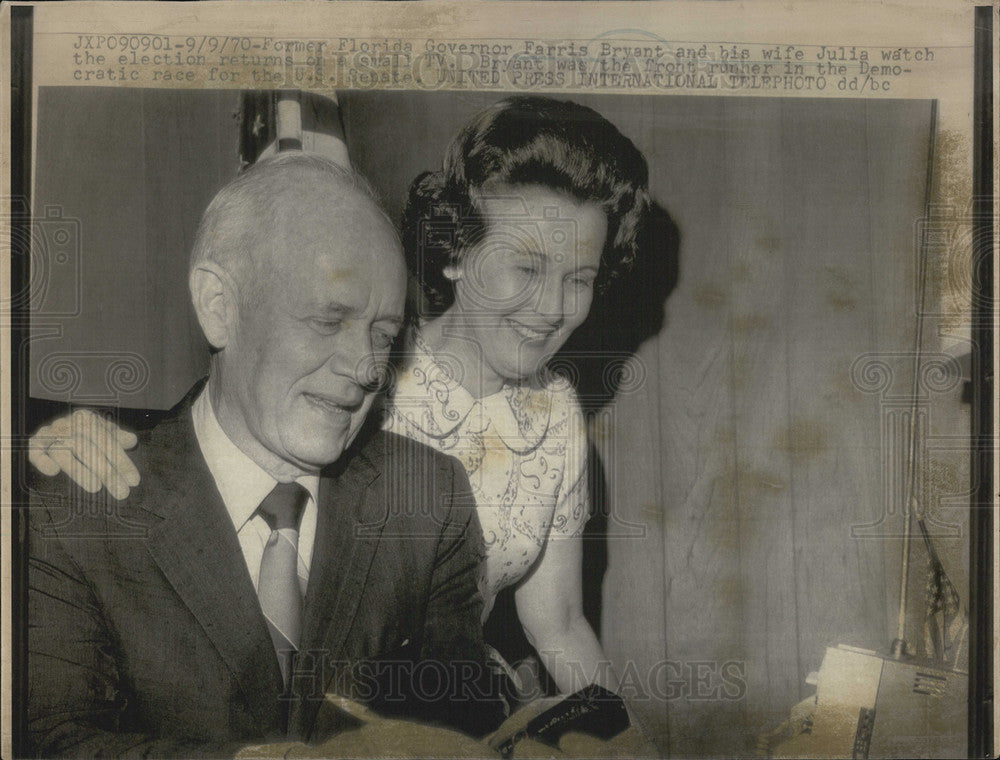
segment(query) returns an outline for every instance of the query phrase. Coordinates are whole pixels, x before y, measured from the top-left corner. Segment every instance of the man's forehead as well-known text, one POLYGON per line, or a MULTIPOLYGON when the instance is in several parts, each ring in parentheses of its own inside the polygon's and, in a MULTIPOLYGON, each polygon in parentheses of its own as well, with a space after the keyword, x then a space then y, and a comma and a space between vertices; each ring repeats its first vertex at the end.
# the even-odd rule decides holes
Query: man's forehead
POLYGON ((405 294, 405 270, 400 253, 393 247, 392 240, 368 240, 368 245, 354 244, 350 237, 338 234, 327 227, 322 235, 306 240, 302 239, 279 253, 286 263, 282 271, 298 293, 297 298, 307 299, 312 307, 323 310, 329 303, 363 312, 370 306, 393 309, 397 301, 401 303, 405 294))
POLYGON ((404 268, 401 247, 393 230, 376 229, 377 219, 368 224, 356 217, 347 222, 335 218, 315 216, 299 220, 288 218, 281 226, 285 228, 275 237, 272 249, 281 259, 294 266, 298 263, 311 268, 321 268, 332 277, 341 279, 352 275, 356 277, 369 273, 389 276, 395 268, 404 268))
POLYGON ((297 194, 282 197, 277 209, 275 227, 265 232, 278 246, 288 249, 290 253, 301 251, 321 252, 329 255, 340 256, 347 260, 359 249, 368 251, 370 256, 387 256, 393 258, 401 256, 401 247, 395 229, 374 202, 362 196, 324 195, 307 195, 297 194))
POLYGON ((308 237, 331 235, 376 241, 387 241, 392 248, 399 240, 393 225, 376 202, 358 188, 326 184, 299 187, 276 198, 277 214, 286 232, 292 232, 308 237))
POLYGON ((343 236, 327 228, 326 233, 313 237, 300 236, 287 238, 273 249, 276 255, 285 265, 279 268, 290 272, 299 271, 323 284, 358 283, 375 283, 395 279, 396 270, 402 271, 404 266, 401 255, 393 246, 387 246, 379 241, 368 240, 358 245, 348 236, 343 236))
POLYGON ((300 279, 296 300, 307 310, 319 315, 334 314, 368 315, 374 319, 401 319, 406 289, 390 275, 383 274, 370 267, 335 267, 320 267, 312 276, 300 279))
POLYGON ((374 296, 392 299, 396 288, 404 288, 405 274, 401 245, 395 230, 378 205, 360 189, 340 181, 333 182, 327 177, 309 176, 301 184, 275 192, 273 208, 275 212, 271 227, 260 230, 266 239, 258 241, 268 252, 277 274, 295 282, 296 297, 309 297, 318 303, 321 295, 355 289, 362 301, 374 296))

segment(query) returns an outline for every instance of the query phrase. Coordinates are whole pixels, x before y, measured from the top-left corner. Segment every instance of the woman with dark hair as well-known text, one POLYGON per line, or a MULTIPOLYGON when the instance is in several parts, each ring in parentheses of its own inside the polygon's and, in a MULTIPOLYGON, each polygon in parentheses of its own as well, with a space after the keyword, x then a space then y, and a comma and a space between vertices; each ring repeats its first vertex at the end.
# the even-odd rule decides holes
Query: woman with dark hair
MULTIPOLYGON (((408 267, 420 289, 416 323, 408 333, 402 365, 386 408, 385 427, 456 456, 468 471, 487 548, 482 585, 488 613, 499 590, 514 584, 517 613, 525 632, 561 692, 570 693, 594 681, 613 689, 614 679, 596 636, 582 614, 582 530, 589 516, 587 438, 583 415, 571 384, 545 366, 587 316, 593 296, 636 259, 638 233, 650 207, 646 160, 633 144, 595 110, 570 102, 526 95, 501 101, 474 116, 448 146, 440 170, 420 175, 412 182, 401 225, 408 267)), ((60 468, 50 458, 40 464, 48 474, 60 468)), ((52 427, 35 435, 53 436, 52 427)), ((106 458, 118 462, 117 449, 106 458)))
POLYGON ((401 224, 408 267, 421 287, 420 324, 410 335, 409 351, 388 410, 387 428, 457 456, 469 473, 486 544, 484 591, 488 611, 498 590, 514 583, 518 618, 561 692, 571 692, 593 680, 614 686, 599 642, 583 615, 581 581, 582 531, 589 514, 586 432, 582 413, 570 383, 544 367, 588 314, 593 295, 635 259, 637 232, 649 208, 646 161, 632 143, 596 111, 574 103, 538 97, 516 97, 497 103, 473 117, 448 146, 440 170, 419 175, 412 184, 401 224))

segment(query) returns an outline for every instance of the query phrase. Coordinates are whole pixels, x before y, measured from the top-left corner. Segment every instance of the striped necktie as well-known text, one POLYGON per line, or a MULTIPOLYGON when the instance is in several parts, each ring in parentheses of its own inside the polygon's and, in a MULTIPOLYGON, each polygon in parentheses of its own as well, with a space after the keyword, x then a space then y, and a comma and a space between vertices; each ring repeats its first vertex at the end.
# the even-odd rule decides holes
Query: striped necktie
POLYGON ((259 506, 258 511, 272 530, 263 552, 258 581, 258 596, 278 659, 284 683, 287 685, 292 655, 299 648, 302 610, 302 597, 297 575, 298 553, 298 527, 309 493, 303 486, 293 482, 277 484, 259 506))

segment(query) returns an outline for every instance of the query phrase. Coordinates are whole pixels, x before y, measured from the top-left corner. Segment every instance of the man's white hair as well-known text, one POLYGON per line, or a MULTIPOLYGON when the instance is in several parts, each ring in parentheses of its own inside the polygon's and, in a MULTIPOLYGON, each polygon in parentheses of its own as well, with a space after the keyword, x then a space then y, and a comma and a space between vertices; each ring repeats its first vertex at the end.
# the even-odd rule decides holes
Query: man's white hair
MULTIPOLYGON (((359 173, 320 155, 302 151, 289 151, 257 162, 220 190, 206 210, 198 227, 190 258, 190 271, 207 262, 213 262, 227 272, 236 283, 241 303, 256 303, 266 283, 270 262, 263 259, 259 252, 270 249, 264 242, 280 229, 283 216, 321 190, 331 190, 334 194, 322 193, 327 198, 354 194, 370 200, 395 230, 371 184, 359 173)), ((337 230, 331 228, 330 235, 337 235, 337 230)))

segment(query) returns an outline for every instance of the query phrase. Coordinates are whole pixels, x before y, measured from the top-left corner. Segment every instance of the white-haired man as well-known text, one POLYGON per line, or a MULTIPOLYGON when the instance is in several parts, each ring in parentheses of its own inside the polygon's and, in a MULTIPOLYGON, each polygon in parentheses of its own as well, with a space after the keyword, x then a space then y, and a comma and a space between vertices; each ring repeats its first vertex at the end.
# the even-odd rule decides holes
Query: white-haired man
POLYGON ((34 490, 30 511, 28 710, 32 749, 41 756, 226 756, 253 742, 319 739, 315 715, 330 689, 376 706, 481 734, 503 717, 485 669, 477 578, 481 538, 463 470, 456 461, 365 423, 403 319, 405 271, 397 234, 360 177, 322 158, 294 152, 261 162, 221 190, 204 215, 192 254, 189 283, 194 310, 213 351, 210 374, 155 427, 140 434, 136 457, 142 483, 112 509, 61 477, 34 490), (116 538, 123 521, 142 537, 116 538))

